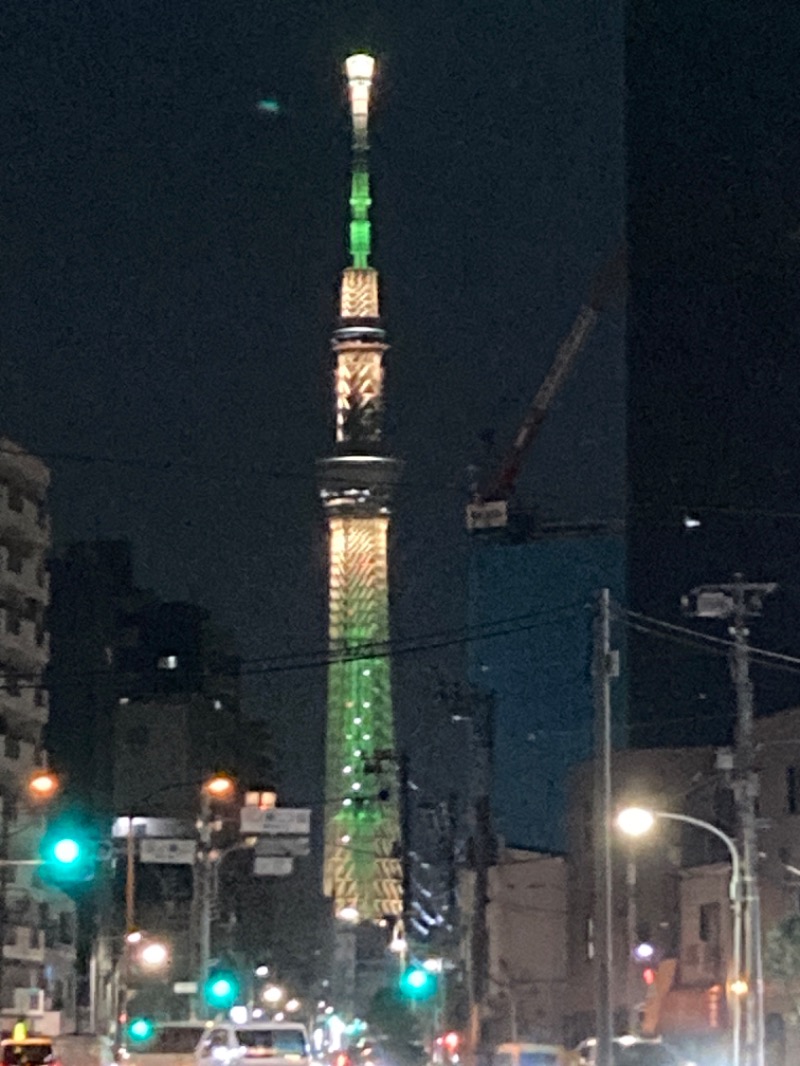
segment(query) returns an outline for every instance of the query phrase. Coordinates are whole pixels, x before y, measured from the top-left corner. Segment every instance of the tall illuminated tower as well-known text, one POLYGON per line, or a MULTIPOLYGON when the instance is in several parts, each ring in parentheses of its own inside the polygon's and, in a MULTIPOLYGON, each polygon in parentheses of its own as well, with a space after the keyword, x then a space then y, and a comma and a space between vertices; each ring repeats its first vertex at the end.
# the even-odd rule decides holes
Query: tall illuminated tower
POLYGON ((387 542, 391 489, 399 474, 399 463, 385 454, 382 443, 383 361, 387 347, 379 316, 378 272, 369 265, 371 245, 368 155, 368 119, 375 60, 359 53, 345 62, 353 129, 350 240, 351 263, 342 273, 339 322, 332 338, 335 367, 335 445, 333 456, 320 462, 320 489, 328 526, 329 548, 329 666, 326 764, 324 892, 333 899, 336 913, 367 921, 400 912, 400 880, 396 849, 399 833, 390 670, 387 542))

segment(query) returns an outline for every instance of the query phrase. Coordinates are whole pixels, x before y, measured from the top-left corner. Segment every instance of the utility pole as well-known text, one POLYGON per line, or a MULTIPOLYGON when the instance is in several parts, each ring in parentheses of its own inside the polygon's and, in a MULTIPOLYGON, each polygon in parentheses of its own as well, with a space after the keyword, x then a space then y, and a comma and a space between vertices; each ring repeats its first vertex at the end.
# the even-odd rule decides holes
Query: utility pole
POLYGON ((608 587, 599 591, 594 633, 593 673, 595 698, 594 799, 595 860, 594 865, 595 897, 594 923, 596 972, 596 1018, 597 1066, 612 1066, 613 1010, 612 999, 613 935, 611 834, 612 830, 611 732, 611 680, 619 674, 618 654, 610 649, 610 595, 608 587))
POLYGON ((765 1066, 764 992, 757 834, 757 806, 759 783, 755 762, 753 687, 749 669, 750 653, 748 637, 747 619, 761 615, 764 597, 777 589, 776 583, 749 583, 736 573, 733 582, 697 587, 683 601, 684 607, 697 618, 730 619, 729 633, 733 639, 731 672, 736 694, 737 715, 735 741, 735 771, 734 790, 741 841, 745 918, 744 962, 749 987, 745 1007, 745 1061, 748 1066, 765 1066))
POLYGON ((201 794, 201 808, 197 826, 199 847, 193 867, 193 913, 195 932, 195 948, 196 952, 194 972, 197 976, 197 989, 194 1013, 202 1017, 204 1012, 204 990, 209 971, 211 950, 211 914, 212 910, 211 869, 211 851, 212 829, 211 803, 209 795, 204 790, 201 794))
POLYGON ((469 1014, 465 1059, 467 1066, 477 1066, 482 1054, 482 1019, 489 981, 489 936, 487 924, 488 882, 494 847, 491 812, 491 778, 493 723, 493 700, 490 694, 471 688, 466 693, 456 692, 451 698, 457 707, 465 709, 450 714, 451 722, 463 722, 469 727, 474 770, 469 776, 469 819, 471 834, 471 865, 474 873, 467 983, 469 1014))
POLYGON ((413 892, 412 877, 412 825, 409 766, 409 757, 407 752, 401 752, 398 759, 399 808, 400 824, 401 901, 402 931, 403 938, 407 941, 410 934, 411 925, 413 892))

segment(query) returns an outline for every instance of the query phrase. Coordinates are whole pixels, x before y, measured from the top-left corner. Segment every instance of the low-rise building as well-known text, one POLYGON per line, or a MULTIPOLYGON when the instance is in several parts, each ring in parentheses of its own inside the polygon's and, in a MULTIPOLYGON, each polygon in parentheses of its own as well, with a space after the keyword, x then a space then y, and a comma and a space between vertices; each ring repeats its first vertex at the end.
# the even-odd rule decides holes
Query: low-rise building
MULTIPOLYGON (((660 1035, 696 1053, 708 1045, 728 1043, 733 1005, 729 985, 734 976, 730 854, 726 845, 709 831, 679 822, 658 820, 653 835, 634 841, 613 837, 613 1008, 618 1032, 637 1026, 646 1034, 660 1035), (635 957, 635 947, 647 942, 654 952, 641 961, 635 957)), ((800 708, 792 708, 755 722, 756 756, 759 783, 759 880, 763 943, 785 917, 800 910, 800 708)), ((737 840, 732 753, 726 749, 694 748, 614 752, 612 769, 613 809, 633 804, 700 818, 737 840)), ((594 876, 592 787, 593 763, 587 763, 577 770, 571 781, 569 875, 567 880, 569 964, 566 1030, 572 1042, 593 1032, 597 951, 593 926, 594 876)), ((800 1043, 793 999, 785 985, 771 978, 768 969, 765 990, 766 1029, 770 1062, 794 1062, 800 1043)))
MULTIPOLYGON (((564 856, 501 846, 488 874, 486 921, 488 940, 488 985, 482 1021, 483 1041, 488 1047, 509 1041, 560 1042, 562 1034, 563 1005, 567 986, 566 860, 564 856)), ((471 967, 470 952, 474 910, 474 871, 462 876, 459 893, 466 935, 463 950, 468 973, 471 967)))
POLYGON ((69 1030, 74 1025, 75 983, 75 906, 66 895, 42 882, 34 867, 12 862, 36 858, 43 827, 43 811, 32 805, 26 788, 34 771, 47 765, 42 733, 48 718, 48 696, 43 679, 49 655, 49 637, 44 616, 50 598, 46 559, 50 543, 50 522, 45 503, 50 476, 46 465, 9 440, 0 437, 0 858, 12 861, 0 869, 0 1025, 7 1028, 22 1012, 38 1030, 69 1030))

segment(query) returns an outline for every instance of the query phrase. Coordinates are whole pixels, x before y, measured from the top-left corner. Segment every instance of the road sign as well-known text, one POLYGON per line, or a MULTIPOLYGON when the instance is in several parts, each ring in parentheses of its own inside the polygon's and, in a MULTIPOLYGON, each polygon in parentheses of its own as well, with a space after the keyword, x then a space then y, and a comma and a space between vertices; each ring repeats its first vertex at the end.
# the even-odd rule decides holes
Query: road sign
POLYGON ((144 863, 174 864, 181 865, 193 865, 196 859, 197 849, 197 843, 193 840, 143 838, 140 842, 140 861, 144 863))
MULTIPOLYGON (((184 819, 143 816, 136 815, 133 819, 133 835, 137 838, 147 837, 164 838, 189 837, 193 835, 195 830, 193 821, 184 819)), ((111 832, 115 839, 124 839, 129 835, 130 825, 130 819, 126 816, 115 818, 111 832)))
POLYGON ((179 995, 193 995, 197 993, 198 989, 198 983, 195 981, 182 981, 173 983, 173 993, 179 995))
POLYGON ((254 857, 254 876, 287 876, 293 872, 293 858, 284 856, 254 857))
POLYGON ((299 836, 307 835, 310 831, 310 818, 311 812, 309 808, 275 808, 263 810, 255 807, 243 807, 240 811, 240 827, 243 834, 257 834, 299 836))
POLYGON ((256 857, 277 856, 284 856, 301 857, 309 855, 310 849, 309 837, 265 837, 256 841, 255 852, 256 857))

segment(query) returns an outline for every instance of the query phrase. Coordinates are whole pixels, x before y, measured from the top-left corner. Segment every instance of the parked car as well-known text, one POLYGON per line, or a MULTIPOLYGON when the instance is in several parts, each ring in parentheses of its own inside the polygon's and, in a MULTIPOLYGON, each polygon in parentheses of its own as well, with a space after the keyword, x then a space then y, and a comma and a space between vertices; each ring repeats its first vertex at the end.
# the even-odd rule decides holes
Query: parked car
POLYGON ((230 1022, 217 1023, 205 1031, 195 1050, 195 1066, 245 1066, 253 1066, 253 1060, 269 1061, 269 1066, 309 1066, 310 1060, 308 1040, 305 1028, 298 1023, 265 1021, 238 1024, 230 1022))

